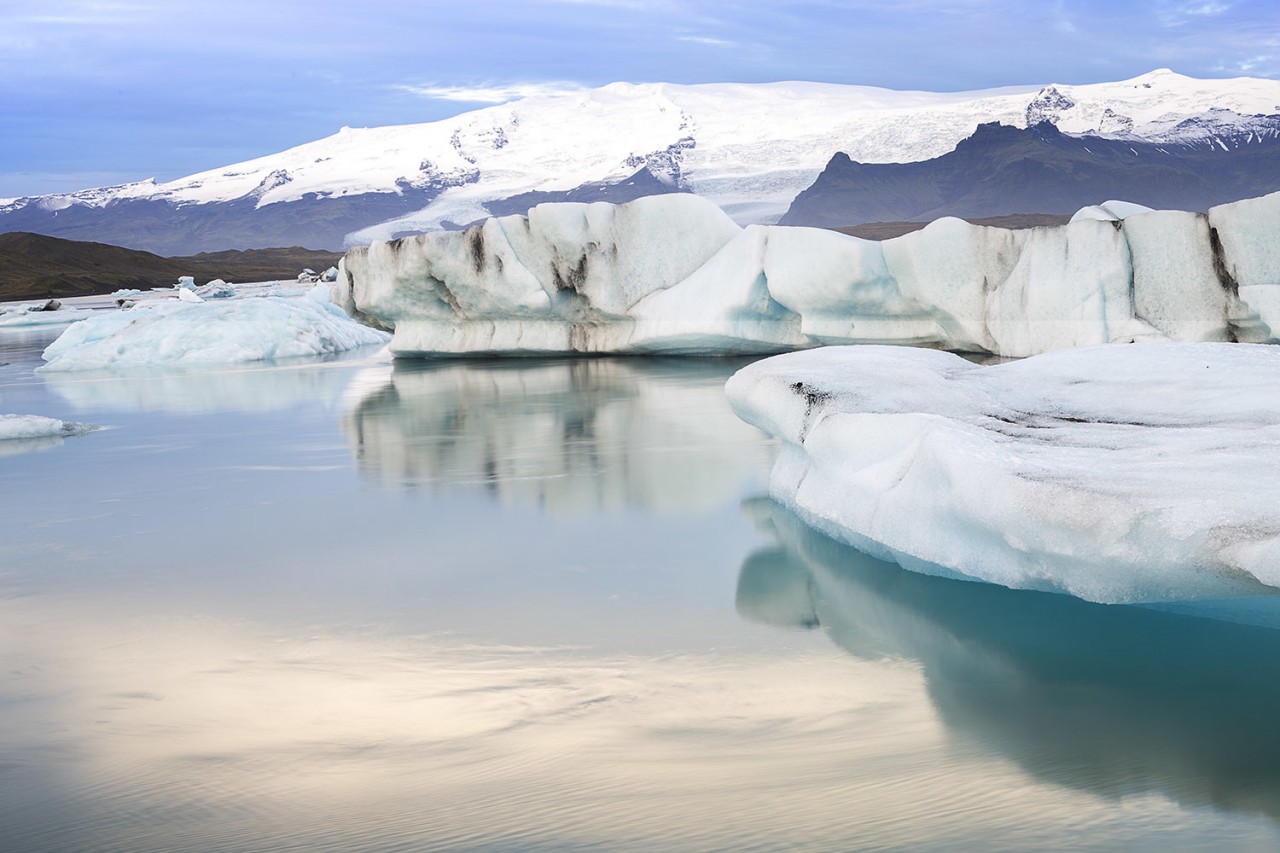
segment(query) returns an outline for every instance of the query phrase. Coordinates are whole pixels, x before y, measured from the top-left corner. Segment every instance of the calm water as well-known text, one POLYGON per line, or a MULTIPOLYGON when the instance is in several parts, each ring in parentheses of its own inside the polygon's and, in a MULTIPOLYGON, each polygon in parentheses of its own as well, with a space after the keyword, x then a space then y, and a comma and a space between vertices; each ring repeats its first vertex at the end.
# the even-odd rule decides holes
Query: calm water
POLYGON ((730 414, 720 388, 737 363, 618 360, 386 365, 368 354, 322 363, 144 376, 40 376, 31 372, 52 332, 0 337, 0 412, 41 414, 102 424, 108 429, 40 447, 0 446, 0 850, 372 850, 1280 850, 1280 631, 1173 612, 1089 605, 1068 598, 911 575, 812 534, 762 497, 774 447, 730 414))

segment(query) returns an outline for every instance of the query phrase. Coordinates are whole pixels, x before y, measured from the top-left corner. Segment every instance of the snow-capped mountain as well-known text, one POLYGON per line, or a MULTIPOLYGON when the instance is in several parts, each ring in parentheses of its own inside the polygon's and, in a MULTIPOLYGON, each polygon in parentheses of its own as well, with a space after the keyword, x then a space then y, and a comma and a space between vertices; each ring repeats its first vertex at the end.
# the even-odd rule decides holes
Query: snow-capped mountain
POLYGON ((1050 120, 1062 131, 1181 145, 1216 146, 1227 152, 1277 132, 1270 117, 1280 113, 1280 81, 1247 78, 1200 80, 1161 70, 1118 83, 1019 87, 958 93, 904 92, 857 86, 796 82, 761 84, 613 84, 597 89, 524 99, 431 123, 363 129, 344 128, 335 135, 269 156, 163 183, 151 181, 44 197, 0 200, 0 230, 27 230, 81 239, 95 239, 166 253, 300 243, 329 249, 410 231, 446 228, 484 218, 496 209, 509 213, 513 198, 546 201, 576 191, 580 201, 600 197, 616 201, 663 189, 695 192, 716 202, 741 223, 775 221, 839 150, 862 163, 911 162, 942 156, 986 121, 1018 126, 1050 120))

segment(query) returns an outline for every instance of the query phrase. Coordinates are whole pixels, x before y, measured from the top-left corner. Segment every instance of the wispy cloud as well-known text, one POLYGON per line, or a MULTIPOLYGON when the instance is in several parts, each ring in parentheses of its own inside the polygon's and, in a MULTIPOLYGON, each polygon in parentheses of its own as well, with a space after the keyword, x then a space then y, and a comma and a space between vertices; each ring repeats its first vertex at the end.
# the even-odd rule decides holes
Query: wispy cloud
POLYGON ((1204 2, 1179 3, 1166 6, 1159 14, 1161 22, 1167 27, 1181 27, 1190 23, 1201 22, 1224 15, 1232 8, 1230 4, 1208 0, 1204 2))
POLYGON ((1203 2, 1205 3, 1193 4, 1182 7, 1180 12, 1184 15, 1192 17, 1215 16, 1223 14, 1230 9, 1230 5, 1222 3, 1212 2, 1203 2))
POLYGON ((562 81, 547 81, 463 86, 421 85, 404 85, 397 87, 399 90, 430 99, 472 103, 504 103, 522 98, 561 95, 583 91, 586 87, 580 84, 562 81))
POLYGON ((709 46, 722 47, 734 47, 738 44, 731 40, 724 39, 706 36, 690 35, 678 36, 678 40, 684 42, 709 46))
POLYGON ((1256 55, 1219 63, 1214 70, 1223 73, 1262 76, 1272 76, 1280 72, 1280 54, 1271 53, 1256 55))

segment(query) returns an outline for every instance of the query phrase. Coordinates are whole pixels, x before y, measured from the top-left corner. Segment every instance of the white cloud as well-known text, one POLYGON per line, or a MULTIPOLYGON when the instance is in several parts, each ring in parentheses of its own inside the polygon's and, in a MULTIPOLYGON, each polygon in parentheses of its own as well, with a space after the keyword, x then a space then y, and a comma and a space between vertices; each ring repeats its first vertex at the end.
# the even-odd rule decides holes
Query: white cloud
POLYGON ((729 40, 712 37, 691 35, 678 36, 679 41, 710 46, 723 47, 729 47, 736 46, 736 42, 729 40))
POLYGON ((1228 4, 1212 2, 1206 2, 1197 4, 1190 4, 1182 7, 1180 10, 1183 15, 1196 17, 1211 16, 1217 16, 1227 11, 1231 8, 1228 4))
POLYGON ((490 84, 466 86, 408 85, 396 87, 403 91, 430 99, 474 103, 504 103, 522 98, 570 94, 583 91, 586 87, 576 83, 561 81, 490 84))
POLYGON ((1280 56, 1273 54, 1262 54, 1230 61, 1222 61, 1213 70, 1223 73, 1237 74, 1268 77, 1280 73, 1280 56))
POLYGON ((1159 18, 1166 27, 1180 27, 1196 21, 1220 16, 1230 10, 1231 5, 1211 0, 1203 2, 1195 2, 1176 4, 1165 8, 1159 13, 1159 18))

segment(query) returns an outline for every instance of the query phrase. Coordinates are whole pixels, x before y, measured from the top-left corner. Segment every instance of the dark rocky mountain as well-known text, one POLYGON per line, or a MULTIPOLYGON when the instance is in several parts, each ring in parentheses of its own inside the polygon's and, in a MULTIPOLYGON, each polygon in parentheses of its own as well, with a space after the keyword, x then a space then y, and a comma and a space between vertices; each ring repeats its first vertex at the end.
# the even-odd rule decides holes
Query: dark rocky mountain
POLYGON ((548 202, 578 202, 587 203, 603 201, 615 204, 621 204, 647 196, 686 191, 671 181, 664 181, 646 167, 624 180, 616 182, 591 182, 565 192, 529 192, 485 203, 484 207, 492 216, 502 216, 512 214, 525 214, 531 207, 548 202))
MULTIPOLYGON (((922 229, 929 225, 931 221, 901 221, 866 223, 854 226, 839 226, 829 229, 867 240, 880 241, 893 238, 922 229)), ((1015 214, 1006 216, 986 217, 967 217, 971 224, 1016 230, 1067 224, 1071 218, 1071 214, 1015 214)))
POLYGON ((984 124, 949 153, 934 159, 910 163, 868 164, 853 161, 843 153, 836 154, 813 184, 797 197, 779 224, 836 227, 862 224, 931 220, 943 216, 973 218, 1025 213, 1064 214, 1110 199, 1123 199, 1156 208, 1202 210, 1218 204, 1261 195, 1280 189, 1280 137, 1251 134, 1245 139, 1212 140, 1207 144, 1159 144, 1128 139, 1065 135, 1048 121, 1024 129, 992 123, 984 124))
POLYGON ((24 205, 4 214, 0 224, 4 230, 35 232, 75 240, 93 240, 163 254, 183 255, 234 248, 255 249, 302 243, 325 250, 342 251, 344 234, 373 222, 407 214, 427 205, 442 189, 405 187, 401 193, 370 193, 340 197, 321 197, 315 194, 297 201, 259 206, 255 196, 217 204, 180 204, 158 199, 115 199, 102 206, 75 205, 51 210, 36 204, 24 205))
POLYGON ((337 262, 340 254, 294 247, 208 253, 187 257, 161 257, 154 254, 101 243, 75 241, 24 232, 0 234, 0 301, 110 293, 120 288, 146 288, 172 285, 180 275, 192 275, 201 283, 216 278, 239 282, 294 278, 303 267, 321 270, 337 262))

